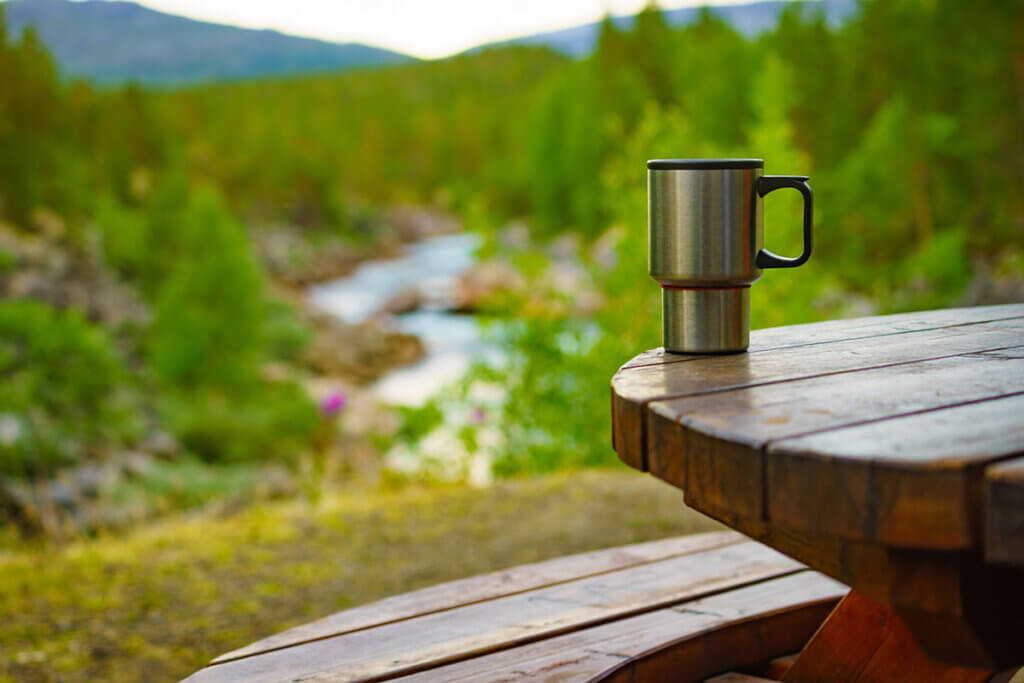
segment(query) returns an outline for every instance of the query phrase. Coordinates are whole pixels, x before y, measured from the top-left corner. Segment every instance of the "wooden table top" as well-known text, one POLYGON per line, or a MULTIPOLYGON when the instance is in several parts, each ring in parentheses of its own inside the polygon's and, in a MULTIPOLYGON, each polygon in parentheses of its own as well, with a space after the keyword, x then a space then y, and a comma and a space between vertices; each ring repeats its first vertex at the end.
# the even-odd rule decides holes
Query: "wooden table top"
POLYGON ((687 504, 791 555, 890 606, 921 613, 954 612, 961 619, 982 584, 1024 583, 1024 303, 843 320, 754 331, 748 353, 722 356, 676 355, 656 348, 625 363, 612 380, 613 443, 621 459, 682 489, 687 504), (951 587, 968 597, 939 604, 951 587))

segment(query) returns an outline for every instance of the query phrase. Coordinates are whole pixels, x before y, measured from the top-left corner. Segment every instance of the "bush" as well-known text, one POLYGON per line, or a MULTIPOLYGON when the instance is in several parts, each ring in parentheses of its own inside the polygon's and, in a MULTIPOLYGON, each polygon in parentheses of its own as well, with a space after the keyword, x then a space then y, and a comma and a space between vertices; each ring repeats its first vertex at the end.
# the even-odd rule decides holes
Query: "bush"
POLYGON ((129 410, 130 389, 127 375, 109 337, 99 328, 89 323, 76 311, 60 312, 45 304, 33 301, 0 301, 0 474, 35 476, 110 444, 129 440, 138 434, 139 423, 129 410))
POLYGON ((106 195, 98 201, 95 218, 102 241, 104 257, 107 265, 121 274, 133 279, 142 279, 147 273, 150 255, 147 230, 148 226, 144 215, 137 211, 133 211, 123 206, 112 195, 106 195))
POLYGON ((296 360, 300 352, 310 341, 312 336, 311 332, 288 304, 279 300, 270 300, 266 303, 261 332, 268 350, 272 357, 282 360, 289 361, 296 360))
POLYGON ((187 449, 207 461, 235 461, 292 460, 308 448, 320 424, 320 418, 314 405, 296 383, 259 385, 254 392, 231 392, 209 386, 192 392, 179 392, 164 401, 164 417, 187 449))
POLYGON ((193 388, 209 385, 242 390, 257 382, 263 344, 261 330, 263 312, 262 278, 244 233, 226 212, 215 193, 203 190, 191 196, 176 228, 182 249, 157 295, 153 324, 151 329, 150 360, 160 379, 171 388, 193 388))

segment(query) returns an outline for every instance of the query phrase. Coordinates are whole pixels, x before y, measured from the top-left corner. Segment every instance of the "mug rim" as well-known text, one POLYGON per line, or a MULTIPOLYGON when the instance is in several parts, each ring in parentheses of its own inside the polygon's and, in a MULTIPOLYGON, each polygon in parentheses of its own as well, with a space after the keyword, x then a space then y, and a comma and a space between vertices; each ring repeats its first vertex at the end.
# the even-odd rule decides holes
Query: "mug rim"
POLYGON ((647 161, 647 169, 652 170, 718 170, 741 169, 764 169, 764 159, 748 158, 746 159, 653 159, 647 161))

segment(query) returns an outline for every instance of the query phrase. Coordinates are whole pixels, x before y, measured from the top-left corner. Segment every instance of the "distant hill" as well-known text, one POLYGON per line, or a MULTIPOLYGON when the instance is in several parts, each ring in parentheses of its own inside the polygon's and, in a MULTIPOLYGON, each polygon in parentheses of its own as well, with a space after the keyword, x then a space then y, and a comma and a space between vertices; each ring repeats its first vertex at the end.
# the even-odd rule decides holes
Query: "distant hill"
MULTIPOLYGON (((585 57, 595 49, 600 27, 600 21, 575 27, 532 35, 477 47, 473 51, 510 44, 544 45, 569 56, 585 57)), ((787 0, 766 0, 747 4, 715 6, 710 8, 712 13, 728 22, 744 35, 754 36, 774 28, 781 10, 788 4, 787 0)), ((857 0, 821 0, 815 3, 809 1, 808 5, 820 4, 830 25, 838 25, 856 10, 857 0)), ((698 19, 700 7, 688 7, 663 11, 667 22, 673 26, 679 26, 691 23, 698 19)), ((622 28, 632 27, 636 16, 613 16, 613 23, 622 28)))
POLYGON ((8 0, 0 4, 4 10, 9 34, 18 36, 26 25, 34 25, 41 40, 54 55, 64 74, 104 82, 138 81, 148 83, 173 84, 338 70, 395 63, 414 59, 406 55, 357 43, 340 44, 285 35, 275 31, 247 29, 198 21, 152 10, 132 2, 95 0, 72 2, 68 0, 8 0))
MULTIPOLYGON (((341 70, 411 61, 414 57, 358 43, 340 44, 286 35, 272 30, 255 30, 199 21, 155 11, 132 2, 116 0, 8 0, 0 3, 4 9, 9 34, 18 35, 26 25, 34 25, 40 37, 54 55, 64 74, 109 83, 136 81, 152 84, 176 84, 341 70)), ((600 23, 593 23, 476 47, 471 52, 507 45, 544 45, 568 56, 583 57, 591 53, 596 45, 600 23)), ((750 37, 772 28, 787 0, 767 0, 759 2, 714 7, 710 10, 750 37)), ((841 22, 855 10, 856 0, 819 0, 827 18, 833 25, 841 22)), ((675 27, 695 21, 700 10, 696 7, 664 11, 667 21, 675 27)), ((633 16, 614 17, 616 24, 626 28, 634 22, 633 16)))

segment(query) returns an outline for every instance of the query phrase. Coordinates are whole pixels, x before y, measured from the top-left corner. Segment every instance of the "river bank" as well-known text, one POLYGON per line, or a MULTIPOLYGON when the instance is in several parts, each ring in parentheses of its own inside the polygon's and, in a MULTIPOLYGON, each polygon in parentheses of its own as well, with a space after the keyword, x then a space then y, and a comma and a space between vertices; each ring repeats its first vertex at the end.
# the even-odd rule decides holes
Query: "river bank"
POLYGON ((459 232, 440 236, 429 237, 407 245, 402 252, 390 258, 366 260, 348 276, 311 287, 308 291, 308 301, 313 307, 331 314, 345 324, 356 326, 372 321, 419 340, 423 353, 412 363, 400 363, 379 377, 369 388, 375 400, 392 405, 419 405, 447 384, 458 379, 474 360, 497 356, 497 350, 485 345, 477 322, 470 312, 458 313, 468 307, 458 296, 460 279, 476 265, 476 252, 483 240, 475 233, 459 232))
MULTIPOLYGON (((381 211, 375 221, 375 243, 360 246, 304 237, 300 228, 254 229, 248 232, 265 276, 262 284, 266 303, 296 349, 261 362, 257 372, 268 385, 298 382, 313 399, 334 401, 321 417, 325 424, 312 452, 293 455, 288 463, 251 458, 242 462, 203 462, 181 444, 146 390, 148 378, 123 378, 143 427, 142 437, 108 442, 36 472, 0 475, 0 536, 42 534, 55 540, 133 525, 180 508, 224 502, 237 506, 268 497, 290 496, 308 487, 342 479, 355 467, 373 461, 372 447, 365 438, 368 431, 393 429, 393 416, 379 414, 372 400, 362 400, 366 387, 392 368, 409 366, 424 356, 425 346, 419 337, 376 315, 353 323, 309 304, 303 284, 357 270, 360 264, 386 255, 401 258, 406 247, 456 232, 462 225, 451 216, 425 208, 397 207, 381 211), (361 428, 352 430, 349 417, 364 415, 361 428), (338 419, 337 428, 326 425, 338 419)), ((137 359, 148 352, 147 327, 153 316, 152 303, 139 289, 139 282, 110 266, 102 242, 72 234, 62 220, 43 211, 33 232, 0 223, 0 297, 10 301, 26 300, 44 303, 57 311, 73 308, 101 333, 109 335, 118 355, 132 363, 132 371, 142 369, 137 359)), ((20 413, 0 411, 0 449, 11 445, 22 433, 20 413)))

